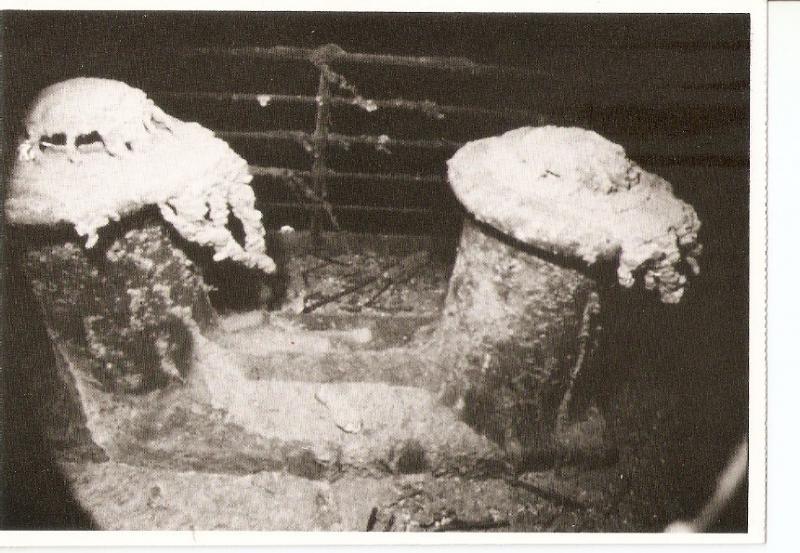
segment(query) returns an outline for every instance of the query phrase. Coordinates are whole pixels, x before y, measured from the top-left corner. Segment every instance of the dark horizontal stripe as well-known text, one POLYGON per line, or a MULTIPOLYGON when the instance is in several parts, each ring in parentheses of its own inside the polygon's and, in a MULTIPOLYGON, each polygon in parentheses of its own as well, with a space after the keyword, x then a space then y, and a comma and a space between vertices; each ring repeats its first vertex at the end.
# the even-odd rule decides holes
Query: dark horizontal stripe
POLYGON ((734 156, 714 155, 692 156, 674 156, 653 154, 651 155, 637 155, 636 152, 631 152, 629 156, 642 166, 660 166, 664 167, 679 166, 729 167, 742 168, 747 168, 750 164, 749 156, 734 156))
MULTIPOLYGON (((427 208, 405 207, 380 206, 368 205, 345 204, 331 204, 330 208, 335 211, 384 212, 410 214, 412 213, 417 214, 432 215, 437 214, 439 210, 427 208)), ((323 210, 324 208, 320 204, 287 202, 272 202, 268 201, 264 203, 264 209, 271 209, 280 208, 306 210, 323 210)))

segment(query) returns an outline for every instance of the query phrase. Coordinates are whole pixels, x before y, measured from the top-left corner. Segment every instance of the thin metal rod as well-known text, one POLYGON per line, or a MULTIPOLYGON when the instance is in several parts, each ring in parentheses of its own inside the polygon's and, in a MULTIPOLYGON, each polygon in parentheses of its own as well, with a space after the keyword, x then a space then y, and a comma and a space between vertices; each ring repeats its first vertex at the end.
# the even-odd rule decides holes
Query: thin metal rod
MULTIPOLYGON (((439 149, 454 150, 460 148, 464 143, 442 139, 424 140, 390 138, 386 135, 346 135, 334 133, 328 133, 327 138, 328 145, 347 146, 354 144, 365 144, 389 148, 393 147, 406 148, 439 149)), ((244 139, 261 140, 293 140, 303 144, 313 144, 314 134, 303 131, 283 130, 275 130, 271 131, 214 131, 217 136, 226 140, 244 139)))
MULTIPOLYGON (((326 176, 327 170, 326 156, 327 152, 330 111, 329 96, 329 84, 323 66, 320 71, 317 95, 317 108, 314 132, 312 136, 313 152, 313 162, 311 172, 313 189, 320 203, 325 203, 327 196, 326 176)), ((311 231, 313 235, 319 234, 320 220, 324 212, 322 206, 318 205, 313 214, 311 222, 311 231)))
MULTIPOLYGON (((399 173, 339 172, 328 170, 325 175, 326 179, 370 181, 401 184, 406 183, 412 183, 436 185, 445 183, 447 179, 437 175, 418 175, 399 173)), ((311 178, 311 171, 299 170, 278 167, 270 167, 250 165, 250 173, 255 176, 264 176, 281 179, 300 178, 311 178)))
POLYGON ((228 140, 233 139, 273 140, 292 140, 302 144, 312 145, 313 134, 305 131, 293 130, 279 130, 257 131, 238 131, 214 130, 214 134, 220 138, 228 140))
MULTIPOLYGON (((337 96, 330 96, 330 106, 339 107, 359 107, 366 103, 380 109, 395 109, 419 112, 438 118, 450 115, 476 116, 499 119, 527 119, 535 121, 544 115, 521 109, 494 109, 469 106, 443 105, 430 101, 420 101, 401 99, 391 99, 387 100, 352 98, 337 96)), ((275 103, 316 105, 316 97, 308 95, 299 95, 256 93, 159 91, 152 94, 154 98, 195 99, 224 102, 253 102, 265 107, 270 104, 275 103)))
POLYGON ((225 48, 219 47, 202 47, 176 50, 182 56, 217 55, 229 57, 248 57, 262 59, 287 60, 302 60, 314 63, 343 63, 366 64, 443 70, 468 74, 476 76, 489 75, 505 75, 529 78, 553 78, 549 73, 517 67, 508 67, 491 64, 481 64, 464 57, 410 56, 380 54, 350 53, 335 45, 327 45, 316 49, 286 46, 225 48))
POLYGON ((333 133, 329 135, 330 142, 340 145, 348 146, 352 144, 365 144, 384 147, 418 148, 427 149, 447 149, 454 150, 460 148, 464 143, 442 139, 404 139, 390 138, 386 135, 374 136, 376 135, 345 135, 333 133))

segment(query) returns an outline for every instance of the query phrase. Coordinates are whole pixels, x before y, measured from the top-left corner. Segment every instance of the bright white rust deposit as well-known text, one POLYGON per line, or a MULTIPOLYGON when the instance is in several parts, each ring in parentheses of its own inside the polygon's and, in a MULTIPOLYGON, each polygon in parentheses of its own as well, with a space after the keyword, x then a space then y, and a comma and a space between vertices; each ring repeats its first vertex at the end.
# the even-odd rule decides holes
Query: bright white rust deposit
POLYGON ((459 200, 477 219, 524 243, 558 254, 579 257, 590 264, 600 259, 618 259, 618 280, 624 286, 631 287, 640 273, 647 289, 656 289, 664 303, 677 303, 683 295, 686 278, 682 271, 687 267, 695 274, 700 270, 696 259, 702 247, 697 241, 700 222, 693 208, 673 195, 671 185, 663 179, 642 169, 626 157, 624 149, 594 132, 582 129, 547 126, 519 128, 499 136, 470 142, 459 150, 448 163, 449 182, 459 200))
POLYGON ((17 159, 11 175, 6 203, 6 216, 11 224, 55 225, 65 223, 73 225, 78 234, 86 237, 86 246, 91 249, 97 241, 99 228, 149 205, 157 205, 165 219, 187 240, 214 248, 214 260, 229 259, 269 273, 275 270, 274 262, 265 252, 265 232, 255 202, 247 163, 209 130, 196 123, 186 123, 164 113, 141 91, 118 81, 91 78, 76 78, 48 87, 37 96, 25 120, 27 136, 19 145, 17 159), (229 213, 241 220, 245 237, 244 248, 237 242, 227 227, 229 213))

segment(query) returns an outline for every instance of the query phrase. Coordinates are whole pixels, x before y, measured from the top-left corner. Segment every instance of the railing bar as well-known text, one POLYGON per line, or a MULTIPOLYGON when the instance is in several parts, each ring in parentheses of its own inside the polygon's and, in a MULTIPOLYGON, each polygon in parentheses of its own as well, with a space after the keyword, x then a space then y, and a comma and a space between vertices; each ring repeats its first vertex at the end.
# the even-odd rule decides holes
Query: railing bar
POLYGON ((246 139, 269 140, 294 140, 300 142, 306 141, 310 144, 314 134, 305 131, 293 130, 279 130, 257 131, 232 131, 214 130, 214 134, 219 137, 225 139, 246 139))
MULTIPOLYGON (((227 92, 195 91, 184 91, 162 90, 151 93, 154 98, 199 99, 204 99, 220 101, 230 101, 241 102, 252 101, 261 104, 265 106, 274 102, 289 103, 297 103, 316 104, 316 97, 311 95, 289 94, 249 93, 227 92)), ((333 101, 338 98, 334 96, 330 98, 333 101)))
POLYGON ((419 139, 415 140, 390 138, 386 135, 375 136, 373 135, 345 135, 332 133, 328 136, 332 142, 340 143, 346 145, 355 143, 389 147, 400 147, 423 148, 438 149, 442 148, 455 149, 462 147, 464 143, 440 139, 419 139))
MULTIPOLYGON (((716 40, 712 38, 704 41, 678 40, 649 40, 645 42, 618 42, 613 45, 614 50, 715 50, 746 50, 751 47, 749 39, 726 39, 716 40)), ((137 56, 154 55, 151 50, 139 48, 116 48, 110 47, 99 50, 95 50, 80 53, 83 58, 116 58, 132 54, 137 56)), ((216 47, 176 48, 164 47, 160 51, 186 57, 191 57, 199 55, 227 55, 228 48, 216 47)), ((285 52, 251 52, 254 48, 236 48, 235 56, 252 56, 279 59, 295 59, 306 60, 308 56, 300 52, 289 54, 285 52)), ((13 45, 7 45, 7 49, 15 56, 40 57, 47 55, 63 55, 62 51, 55 50, 44 45, 40 45, 36 48, 20 48, 13 45)), ((575 49, 575 42, 549 42, 546 46, 550 50, 575 49)), ((585 44, 585 48, 609 47, 607 44, 598 45, 585 44)), ((440 59, 435 57, 427 59, 440 59)), ((283 47, 289 49, 293 47, 283 47)), ((404 56, 394 56, 400 58, 404 56)))
POLYGON ((390 182, 411 182, 421 184, 443 184, 447 181, 444 177, 433 175, 420 175, 400 174, 378 173, 354 172, 330 172, 329 178, 342 179, 365 180, 372 180, 390 182))
POLYGON ((264 166, 250 165, 249 168, 250 174, 257 176, 265 176, 277 178, 285 178, 283 179, 294 177, 306 178, 310 177, 311 172, 306 170, 298 170, 280 167, 268 167, 264 166))
MULTIPOLYGON (((401 183, 406 182, 411 182, 423 184, 441 184, 447 181, 444 177, 433 175, 419 175, 396 173, 336 172, 338 171, 328 170, 325 175, 327 179, 346 179, 374 181, 395 182, 401 183)), ((306 178, 311 178, 311 171, 299 170, 277 167, 269 167, 250 165, 250 173, 256 176, 265 176, 284 179, 293 177, 306 178)))
MULTIPOLYGON (((374 103, 378 108, 389 109, 403 109, 413 111, 428 112, 430 107, 430 113, 438 112, 447 115, 472 115, 499 118, 535 118, 556 113, 562 114, 567 106, 551 106, 540 113, 516 109, 494 109, 469 106, 442 105, 431 102, 399 99, 385 100, 368 99, 364 101, 374 103)), ((316 104, 316 97, 307 95, 263 94, 257 93, 160 91, 152 94, 153 98, 202 99, 213 101, 256 102, 265 107, 271 103, 306 104, 316 104)), ((689 111, 691 110, 708 111, 709 104, 672 101, 667 102, 659 101, 656 106, 652 103, 624 100, 602 99, 594 102, 583 101, 572 105, 573 109, 584 108, 588 105, 600 111, 627 110, 649 110, 660 115, 664 113, 673 113, 677 110, 689 111)), ((743 95, 739 100, 724 99, 714 105, 716 109, 738 110, 747 109, 747 97, 743 95)), ((332 96, 331 101, 332 106, 359 106, 359 101, 351 98, 332 96)), ((677 87, 676 90, 684 90, 684 87, 677 87)), ((701 90, 706 90, 701 86, 697 86, 701 90)))
POLYGON ((477 63, 465 57, 411 56, 383 54, 349 53, 337 46, 327 45, 316 49, 310 48, 278 46, 270 47, 236 47, 232 48, 210 47, 199 47, 174 50, 178 54, 184 56, 211 55, 222 55, 228 57, 253 57, 265 59, 294 60, 302 60, 317 63, 321 60, 327 63, 347 63, 389 65, 437 69, 470 73, 474 75, 493 74, 511 74, 525 77, 552 78, 550 73, 522 68, 477 63))
MULTIPOLYGON (((440 114, 445 115, 471 115, 500 118, 538 118, 541 114, 519 109, 493 109, 468 106, 441 105, 431 101, 420 101, 401 99, 380 100, 376 99, 356 99, 338 96, 330 96, 330 102, 332 106, 343 107, 359 107, 364 101, 378 108, 387 109, 399 109, 411 111, 418 111, 436 116, 440 114)), ((217 101, 254 102, 264 107, 274 102, 278 103, 301 104, 316 104, 316 97, 307 95, 268 94, 254 93, 216 92, 193 92, 163 91, 152 93, 154 97, 185 99, 201 99, 217 101)))
MULTIPOLYGON (((456 149, 461 147, 464 143, 440 139, 428 140, 394 139, 384 135, 377 136, 373 135, 346 135, 331 133, 327 135, 329 144, 343 145, 358 144, 366 144, 385 147, 399 147, 437 149, 456 149)), ((303 131, 289 131, 285 130, 263 131, 218 131, 214 133, 219 137, 225 139, 287 140, 294 140, 302 143, 306 142, 312 143, 314 134, 303 131)))

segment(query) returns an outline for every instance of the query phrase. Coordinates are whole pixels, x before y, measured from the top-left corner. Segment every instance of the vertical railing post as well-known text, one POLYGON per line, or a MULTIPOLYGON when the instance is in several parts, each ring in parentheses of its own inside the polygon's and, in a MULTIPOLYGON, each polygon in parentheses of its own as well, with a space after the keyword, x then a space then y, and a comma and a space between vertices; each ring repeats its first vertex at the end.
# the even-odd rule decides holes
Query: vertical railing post
POLYGON ((326 180, 327 166, 327 153, 330 111, 330 92, 327 74, 328 70, 327 64, 323 63, 319 65, 320 73, 316 100, 317 106, 315 128, 312 140, 313 151, 312 182, 314 192, 319 203, 313 212, 311 224, 312 236, 319 233, 324 211, 323 203, 327 198, 327 184, 326 180))

